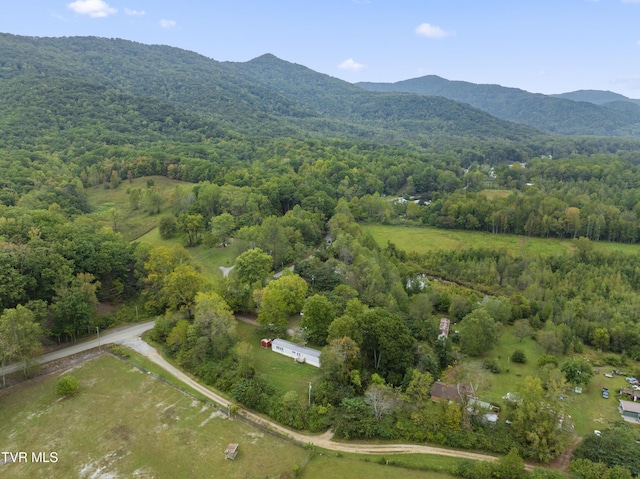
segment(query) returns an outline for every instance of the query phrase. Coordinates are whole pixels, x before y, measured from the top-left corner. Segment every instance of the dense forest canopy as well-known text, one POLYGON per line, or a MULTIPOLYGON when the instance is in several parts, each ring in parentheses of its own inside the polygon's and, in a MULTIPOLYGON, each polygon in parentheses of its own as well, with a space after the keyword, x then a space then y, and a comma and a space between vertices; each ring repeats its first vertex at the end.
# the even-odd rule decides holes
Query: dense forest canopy
POLYGON ((357 85, 369 91, 386 92, 401 92, 428 95, 438 95, 449 99, 467 103, 505 120, 514 121, 551 132, 572 135, 577 134, 627 136, 638 136, 640 129, 640 105, 637 101, 611 92, 593 91, 574 92, 560 95, 547 95, 531 93, 520 89, 503 87, 499 85, 481 85, 460 81, 450 81, 434 75, 391 83, 358 83, 357 85))

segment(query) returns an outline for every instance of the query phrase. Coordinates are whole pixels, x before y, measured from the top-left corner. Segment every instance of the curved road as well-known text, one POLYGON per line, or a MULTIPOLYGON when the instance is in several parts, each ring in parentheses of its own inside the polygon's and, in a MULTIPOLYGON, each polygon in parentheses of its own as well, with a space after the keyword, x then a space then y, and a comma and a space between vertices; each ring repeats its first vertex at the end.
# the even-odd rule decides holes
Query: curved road
MULTIPOLYGON (((199 383, 164 359, 158 351, 140 338, 143 333, 153 328, 155 321, 148 322, 120 328, 104 334, 98 339, 88 341, 46 354, 35 359, 35 364, 41 364, 92 349, 104 344, 117 343, 130 347, 140 353, 178 379, 211 400, 225 407, 230 407, 233 403, 199 383)), ((374 444, 342 443, 332 441, 332 435, 331 430, 321 435, 308 435, 293 431, 248 411, 241 409, 238 413, 253 422, 300 442, 335 451, 365 454, 402 453, 419 453, 439 455, 475 460, 494 461, 497 457, 478 453, 414 444, 374 444)), ((21 370, 23 364, 14 364, 0 369, 0 373, 9 374, 21 370)), ((534 466, 526 465, 527 470, 532 470, 534 466)))
MULTIPOLYGON (((302 443, 309 444, 326 449, 336 451, 366 454, 401 453, 419 453, 439 455, 475 460, 490 461, 498 460, 498 457, 459 450, 448 449, 423 445, 407 444, 372 444, 342 443, 331 441, 332 434, 330 431, 321 435, 308 435, 293 431, 248 411, 241 409, 237 413, 251 421, 302 443)), ((207 388, 165 360, 155 349, 140 338, 122 340, 122 344, 132 348, 193 389, 199 392, 208 398, 224 407, 229 407, 234 403, 207 388)), ((532 466, 526 465, 527 470, 533 470, 532 466)))

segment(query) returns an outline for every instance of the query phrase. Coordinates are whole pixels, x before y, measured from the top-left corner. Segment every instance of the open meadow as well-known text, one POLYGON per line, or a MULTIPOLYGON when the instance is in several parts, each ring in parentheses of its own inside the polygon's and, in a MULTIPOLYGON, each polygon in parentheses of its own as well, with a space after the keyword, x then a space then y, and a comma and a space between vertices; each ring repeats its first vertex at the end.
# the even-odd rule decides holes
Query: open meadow
POLYGON ((104 355, 81 365, 71 372, 80 383, 79 394, 66 399, 58 399, 54 390, 58 376, 54 375, 28 383, 0 398, 0 435, 3 451, 27 451, 31 460, 31 452, 57 453, 58 460, 54 463, 17 462, 0 466, 0 476, 16 478, 130 477, 185 478, 218 477, 222 478, 277 477, 284 472, 290 472, 305 461, 308 455, 307 450, 233 420, 229 420, 217 410, 167 385, 144 374, 112 356, 104 355), (241 444, 235 461, 225 460, 223 451, 232 442, 241 444))
MULTIPOLYGON (((592 432, 596 429, 603 429, 621 418, 617 408, 618 404, 618 390, 627 385, 623 376, 605 377, 604 372, 611 372, 612 367, 600 367, 595 369, 599 371, 581 393, 577 394, 573 390, 569 390, 563 400, 564 405, 574 424, 576 434, 581 437, 592 432), (601 393, 603 387, 607 387, 610 391, 611 395, 609 399, 602 398, 601 393)), ((513 333, 513 327, 506 326, 499 342, 493 350, 487 354, 487 358, 496 360, 502 371, 497 374, 490 374, 490 381, 485 390, 478 394, 481 399, 499 403, 503 403, 502 397, 509 392, 515 392, 523 383, 526 376, 538 376, 540 372, 537 365, 538 359, 544 354, 544 350, 531 338, 526 338, 521 342, 513 333), (524 364, 514 363, 509 359, 516 349, 521 349, 525 354, 528 361, 524 364)), ((597 362, 598 353, 585 347, 585 354, 581 356, 590 358, 593 362, 597 362)), ((560 365, 570 358, 566 356, 559 356, 560 365)))
MULTIPOLYGON (((199 265, 202 269, 202 274, 208 279, 221 278, 223 275, 220 266, 227 267, 233 266, 235 259, 242 251, 239 243, 232 243, 226 247, 207 248, 203 245, 199 245, 195 247, 185 249, 193 259, 195 264, 199 265)), ((184 245, 183 241, 178 237, 167 239, 161 239, 158 228, 155 228, 140 237, 137 241, 147 243, 155 247, 163 246, 170 247, 176 244, 180 244, 184 245)))
POLYGON ((131 182, 124 181, 114 189, 106 189, 102 186, 98 186, 84 189, 92 212, 91 216, 105 226, 114 227, 114 217, 109 213, 112 209, 116 211, 115 224, 117 231, 121 232, 126 239, 131 241, 137 239, 157 226, 158 219, 169 210, 169 199, 176 186, 181 185, 186 188, 192 188, 192 184, 170 179, 162 176, 150 176, 131 179, 131 182), (132 188, 143 190, 149 187, 148 182, 153 184, 152 188, 156 190, 162 199, 161 210, 159 214, 149 214, 141 208, 134 210, 131 205, 128 192, 132 188))
MULTIPOLYGON (((571 239, 562 239, 542 238, 474 231, 441 229, 432 227, 370 224, 361 224, 364 232, 370 234, 379 246, 384 247, 389 241, 394 244, 400 249, 408 252, 425 253, 440 250, 458 250, 464 248, 483 248, 504 249, 512 253, 526 253, 548 255, 573 251, 574 247, 571 239)), ((619 251, 632 254, 640 253, 640 245, 606 242, 592 242, 597 249, 609 251, 619 251)))
POLYGON ((356 455, 345 455, 341 457, 326 455, 315 455, 306 466, 301 476, 302 479, 324 479, 328 477, 327 471, 331 471, 331 477, 354 479, 417 479, 421 478, 438 479, 451 479, 455 477, 445 472, 439 472, 439 464, 442 464, 442 469, 449 467, 454 467, 454 463, 461 462, 457 459, 453 460, 442 457, 413 454, 411 455, 395 455, 360 457, 353 457, 356 455), (430 470, 424 471, 407 468, 399 464, 406 464, 414 467, 421 462, 419 458, 426 458, 422 463, 428 463, 430 470))

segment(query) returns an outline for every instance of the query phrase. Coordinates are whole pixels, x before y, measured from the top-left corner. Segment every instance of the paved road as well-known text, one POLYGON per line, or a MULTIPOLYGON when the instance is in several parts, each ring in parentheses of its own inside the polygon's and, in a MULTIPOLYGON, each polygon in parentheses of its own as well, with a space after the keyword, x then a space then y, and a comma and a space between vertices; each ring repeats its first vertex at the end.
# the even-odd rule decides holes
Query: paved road
MULTIPOLYGON (((138 337, 145 332, 153 328, 155 321, 147 322, 123 327, 107 332, 100 334, 100 339, 91 340, 75 344, 71 346, 42 355, 34 360, 34 364, 42 364, 59 359, 98 347, 98 346, 113 343, 118 343, 130 338, 138 337)), ((0 369, 0 375, 5 374, 10 374, 22 370, 23 366, 22 363, 16 363, 0 369)))

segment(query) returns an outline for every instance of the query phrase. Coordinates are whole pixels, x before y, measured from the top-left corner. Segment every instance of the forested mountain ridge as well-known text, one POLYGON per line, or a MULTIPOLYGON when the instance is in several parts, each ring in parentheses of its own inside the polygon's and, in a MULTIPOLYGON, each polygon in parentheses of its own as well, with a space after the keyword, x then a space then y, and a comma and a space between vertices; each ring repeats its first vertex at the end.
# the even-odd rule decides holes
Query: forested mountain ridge
POLYGON ((551 95, 552 97, 561 98, 577 101, 581 101, 588 102, 600 105, 613 102, 628 102, 638 104, 640 104, 640 100, 636 99, 632 99, 620 94, 611 91, 593 90, 578 90, 576 91, 559 94, 551 95))
POLYGON ((288 136, 344 137, 373 140, 377 142, 428 141, 468 137, 524 140, 541 134, 535 130, 494 118, 479 110, 444 99, 401 95, 376 95, 342 81, 266 55, 245 64, 221 63, 195 53, 165 46, 150 46, 124 40, 89 37, 59 38, 39 38, 0 34, 0 89, 10 80, 24 77, 71 78, 106 87, 120 93, 153 98, 215 122, 219 128, 259 137, 288 136))
POLYGON ((244 63, 228 63, 229 67, 242 76, 274 89, 280 93, 326 115, 346 121, 353 121, 387 129, 398 129, 410 137, 420 136, 424 138, 424 133, 440 135, 444 133, 453 136, 474 136, 513 139, 519 140, 529 136, 538 136, 540 132, 501 121, 475 108, 435 96, 428 97, 394 93, 374 94, 347 82, 319 73, 300 65, 290 63, 268 54, 244 63))
MULTIPOLYGON (((611 95, 607 101, 602 101, 603 95, 585 95, 571 94, 552 96, 532 93, 519 89, 487 84, 477 84, 461 81, 450 81, 435 75, 421 77, 392 83, 374 83, 364 82, 356 84, 370 91, 387 92, 405 92, 426 95, 437 95, 457 101, 464 102, 500 118, 521 123, 554 133, 569 135, 640 136, 640 109, 632 108, 628 109, 610 108, 602 103, 626 99, 621 95, 616 99, 611 95), (595 97, 601 101, 594 102, 595 97)), ((632 100, 627 99, 630 105, 635 105, 632 100)))

